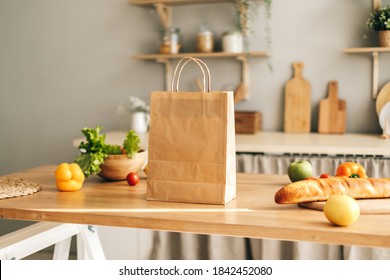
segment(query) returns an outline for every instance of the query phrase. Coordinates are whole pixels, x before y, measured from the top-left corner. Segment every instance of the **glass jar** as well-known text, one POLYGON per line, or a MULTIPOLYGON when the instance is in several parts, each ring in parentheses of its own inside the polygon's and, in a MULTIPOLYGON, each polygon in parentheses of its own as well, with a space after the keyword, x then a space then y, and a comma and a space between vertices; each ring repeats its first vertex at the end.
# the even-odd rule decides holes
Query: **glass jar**
POLYGON ((197 44, 196 48, 198 52, 207 53, 209 53, 213 51, 214 47, 214 40, 212 32, 211 32, 206 24, 202 24, 200 31, 197 36, 197 44))
POLYGON ((160 35, 160 53, 163 54, 176 54, 180 52, 181 48, 181 40, 180 31, 178 28, 172 27, 169 27, 162 29, 160 35))

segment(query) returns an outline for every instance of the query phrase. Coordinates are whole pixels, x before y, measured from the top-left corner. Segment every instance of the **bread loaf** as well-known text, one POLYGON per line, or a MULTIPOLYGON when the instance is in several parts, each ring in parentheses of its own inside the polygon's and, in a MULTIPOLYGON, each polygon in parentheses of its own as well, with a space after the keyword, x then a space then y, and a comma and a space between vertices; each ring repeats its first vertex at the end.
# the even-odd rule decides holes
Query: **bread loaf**
POLYGON ((303 180, 289 184, 283 187, 276 192, 274 198, 275 202, 279 204, 288 204, 304 202, 323 201, 327 200, 330 195, 337 194, 346 194, 356 199, 371 198, 385 198, 390 197, 390 178, 358 178, 336 177, 329 177, 331 178, 303 180))

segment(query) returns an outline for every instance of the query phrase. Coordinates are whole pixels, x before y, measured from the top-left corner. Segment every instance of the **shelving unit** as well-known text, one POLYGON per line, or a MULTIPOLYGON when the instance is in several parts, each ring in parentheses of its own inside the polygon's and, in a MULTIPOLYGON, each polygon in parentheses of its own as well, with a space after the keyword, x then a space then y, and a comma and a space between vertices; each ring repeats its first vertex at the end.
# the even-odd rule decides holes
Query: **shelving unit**
POLYGON ((226 3, 230 2, 231 3, 235 2, 235 0, 128 0, 129 4, 147 7, 150 6, 154 6, 159 17, 161 25, 164 27, 169 27, 172 22, 172 6, 176 5, 197 4, 201 4, 222 3, 226 3))
POLYGON ((258 51, 253 51, 255 52, 241 53, 229 53, 225 52, 203 53, 189 53, 167 54, 147 54, 135 55, 131 57, 134 59, 148 60, 171 59, 179 59, 186 56, 195 56, 201 58, 227 58, 250 57, 266 57, 267 53, 266 52, 258 51))
POLYGON ((344 49, 344 52, 347 53, 372 53, 377 52, 375 53, 386 52, 390 52, 390 48, 374 47, 368 47, 364 48, 348 48, 344 49))
MULTIPOLYGON (((175 60, 180 59, 186 56, 201 58, 237 59, 241 64, 241 85, 245 85, 245 93, 239 98, 235 98, 236 103, 237 102, 242 99, 247 99, 248 95, 249 71, 248 60, 250 58, 268 57, 268 53, 264 51, 250 51, 252 52, 236 53, 217 52, 209 53, 195 53, 161 54, 158 53, 154 54, 140 54, 131 56, 132 59, 145 60, 152 60, 156 62, 164 64, 165 68, 165 86, 166 90, 169 90, 172 73, 172 61, 175 60)), ((154 7, 159 17, 161 25, 164 27, 170 26, 172 22, 172 6, 178 5, 195 4, 227 3, 235 3, 235 0, 128 0, 129 4, 147 7, 154 7)))
POLYGON ((204 3, 220 3, 229 2, 233 2, 236 0, 128 0, 130 4, 139 5, 149 5, 161 3, 172 5, 174 5, 181 4, 179 5, 185 4, 204 3))
MULTIPOLYGON (((133 59, 148 60, 155 60, 156 62, 163 63, 165 67, 165 87, 168 91, 171 83, 172 74, 172 70, 171 61, 174 59, 180 59, 187 56, 195 57, 200 58, 235 58, 241 62, 242 66, 242 79, 244 84, 247 85, 248 83, 248 58, 253 57, 266 57, 268 53, 260 51, 256 51, 258 52, 238 53, 217 52, 211 53, 190 53, 168 54, 146 54, 136 55, 132 56, 133 59)), ((247 93, 242 96, 243 99, 248 98, 247 93)), ((235 96, 235 100, 242 99, 235 96)))
MULTIPOLYGON (((347 48, 343 50, 344 53, 355 54, 372 54, 372 98, 375 99, 377 98, 379 87, 379 83, 378 79, 379 75, 379 53, 390 53, 390 48, 376 47, 361 47, 359 48, 347 48)), ((381 0, 372 0, 372 10, 374 11, 378 10, 381 6, 381 0)))
POLYGON ((373 59, 372 66, 372 99, 376 99, 379 89, 379 83, 378 79, 379 75, 379 53, 390 53, 390 48, 370 47, 366 48, 347 48, 343 50, 345 53, 354 54, 372 54, 372 61, 373 59))

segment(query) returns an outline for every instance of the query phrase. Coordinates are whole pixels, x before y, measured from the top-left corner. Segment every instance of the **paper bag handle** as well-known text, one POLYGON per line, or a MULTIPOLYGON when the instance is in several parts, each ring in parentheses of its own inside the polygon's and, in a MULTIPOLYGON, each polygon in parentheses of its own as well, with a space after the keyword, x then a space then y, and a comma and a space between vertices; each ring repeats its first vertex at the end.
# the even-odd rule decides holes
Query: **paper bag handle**
POLYGON ((180 92, 179 91, 179 84, 182 71, 185 65, 189 62, 193 61, 198 64, 202 72, 203 76, 203 92, 206 92, 206 75, 204 70, 208 71, 207 72, 207 92, 211 92, 211 85, 210 87, 211 82, 211 78, 209 69, 206 64, 201 60, 197 58, 191 57, 183 57, 179 62, 176 67, 173 75, 172 82, 172 91, 180 92), (174 87, 175 83, 176 76, 177 76, 176 85, 176 87, 174 87))

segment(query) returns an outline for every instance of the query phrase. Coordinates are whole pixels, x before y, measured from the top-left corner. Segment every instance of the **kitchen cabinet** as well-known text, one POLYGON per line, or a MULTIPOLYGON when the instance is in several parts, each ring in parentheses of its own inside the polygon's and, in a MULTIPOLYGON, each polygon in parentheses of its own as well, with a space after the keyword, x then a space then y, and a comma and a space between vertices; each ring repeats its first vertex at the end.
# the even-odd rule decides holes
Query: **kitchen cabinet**
MULTIPOLYGON (((164 65, 165 79, 165 86, 166 90, 171 90, 170 85, 172 77, 172 61, 188 56, 207 59, 211 58, 222 59, 237 59, 241 64, 241 84, 245 86, 248 89, 249 79, 249 70, 248 59, 255 58, 267 57, 268 55, 266 51, 248 51, 250 52, 231 53, 223 52, 201 53, 197 52, 189 53, 165 54, 155 53, 157 54, 144 54, 134 55, 130 58, 148 61, 151 60, 164 65)), ((171 25, 172 19, 173 6, 178 5, 183 5, 192 4, 190 5, 200 4, 223 3, 234 4, 235 0, 159 0, 129 0, 129 4, 147 7, 154 7, 159 17, 162 26, 167 27, 171 25)), ((236 103, 237 102, 242 99, 247 99, 248 95, 248 91, 247 89, 241 98, 235 98, 236 103)))
MULTIPOLYGON (((379 83, 378 85, 379 69, 379 53, 390 53, 390 48, 376 47, 362 47, 360 48, 347 48, 343 50, 345 53, 352 54, 371 54, 372 56, 372 98, 375 100, 378 94, 379 83)), ((381 7, 381 0, 372 0, 373 2, 373 12, 381 7)))

